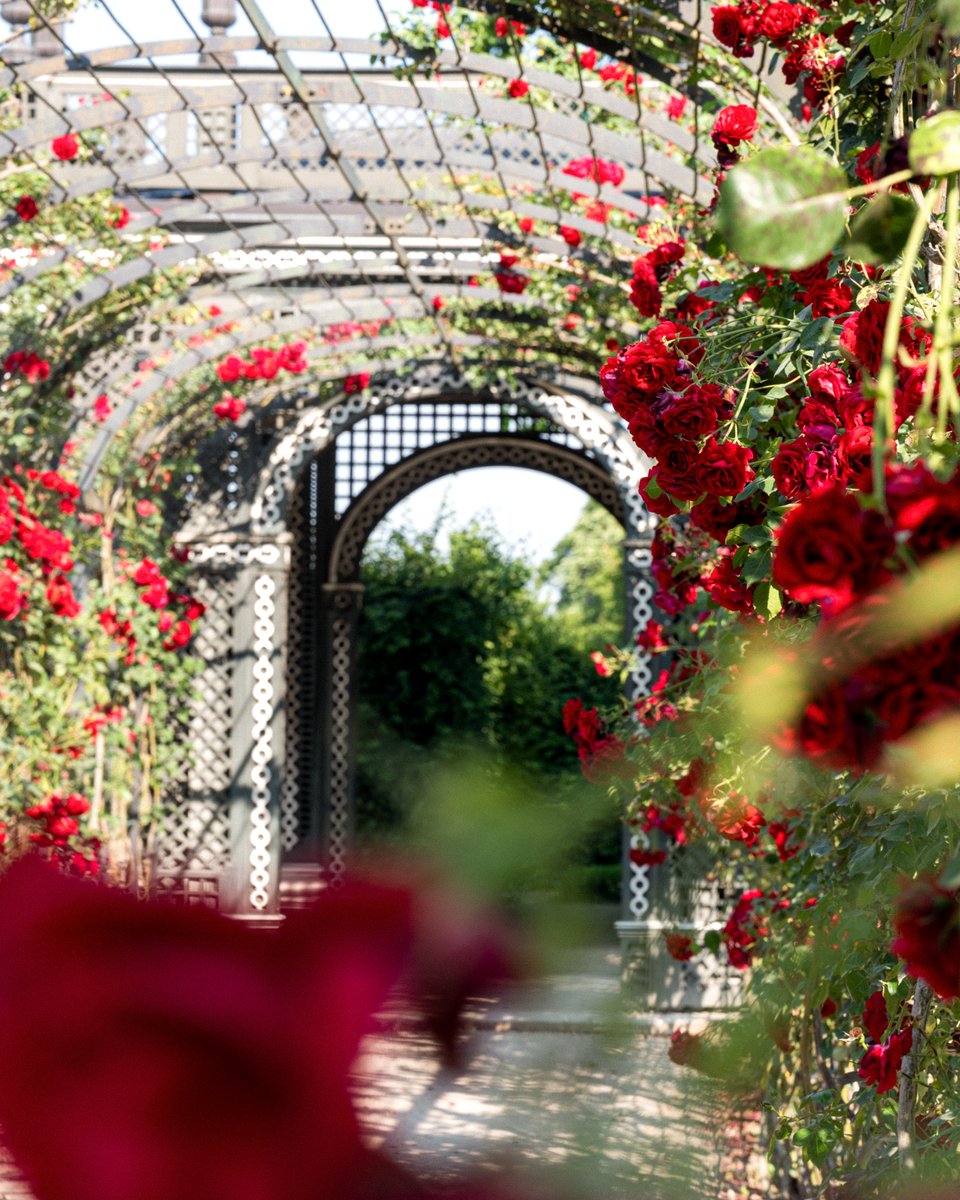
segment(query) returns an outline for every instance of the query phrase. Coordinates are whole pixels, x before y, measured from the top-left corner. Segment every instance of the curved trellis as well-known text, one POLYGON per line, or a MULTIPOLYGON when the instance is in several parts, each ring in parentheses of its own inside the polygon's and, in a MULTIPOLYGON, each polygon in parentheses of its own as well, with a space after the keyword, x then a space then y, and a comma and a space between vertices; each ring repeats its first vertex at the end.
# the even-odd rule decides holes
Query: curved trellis
MULTIPOLYGON (((69 25, 49 19, 24 0, 1 7, 17 24, 0 48, 0 85, 11 97, 0 117, 0 158, 42 194, 45 207, 87 213, 105 197, 130 209, 130 224, 102 248, 95 222, 14 250, 0 279, 0 305, 34 301, 35 335, 61 339, 50 385, 51 458, 71 443, 85 497, 106 482, 122 491, 147 449, 179 457, 186 485, 168 503, 178 542, 190 551, 196 593, 208 608, 196 645, 205 664, 186 731, 195 751, 171 789, 155 864, 160 886, 261 919, 295 888, 283 857, 310 837, 321 839, 333 875, 342 867, 349 822, 350 704, 324 708, 326 767, 304 749, 322 687, 348 695, 358 556, 372 526, 405 491, 449 470, 498 461, 526 465, 569 479, 616 511, 624 525, 629 634, 650 618, 650 518, 636 491, 646 464, 595 384, 606 343, 639 332, 624 312, 639 223, 651 220, 664 199, 681 203, 693 229, 712 197, 716 158, 708 134, 712 112, 728 99, 755 102, 765 120, 793 139, 785 92, 768 64, 731 63, 712 38, 708 5, 689 0, 657 8, 595 0, 532 3, 468 0, 466 8, 526 24, 530 33, 476 49, 452 35, 429 47, 381 8, 382 32, 343 29, 345 6, 310 0, 295 31, 251 0, 208 5, 210 34, 174 0, 151 7, 159 28, 142 40, 126 29, 118 4, 99 0, 113 42, 79 53, 69 25), (410 447, 340 507, 330 463, 384 415, 434 411, 445 405, 483 414, 480 426, 410 447), (216 427, 208 398, 224 357, 296 339, 308 345, 304 373, 245 385, 248 410, 236 426, 216 427), (633 93, 610 90, 581 64, 581 50, 591 47, 627 68, 633 93), (522 255, 531 290, 514 295, 492 285, 503 254, 522 255), (301 679, 289 647, 302 644, 311 610, 326 641, 306 648, 323 670, 301 679), (589 291, 590 321, 563 322, 557 298, 572 287, 589 291), (66 132, 84 136, 84 152, 73 162, 51 157, 50 141, 66 132), (372 375, 371 390, 344 396, 342 379, 356 370, 372 375), (616 163, 615 182, 584 178, 583 163, 616 163), (536 58, 538 39, 552 40, 568 67, 536 58), (686 117, 668 115, 670 98, 688 103, 686 117), (113 411, 104 420, 94 401, 108 392, 113 411), (165 37, 159 10, 176 24, 179 36, 165 37), (307 546, 323 577, 302 567, 307 546)), ((634 927, 651 916, 646 869, 629 868, 624 911, 634 927)), ((651 684, 650 665, 640 661, 630 687, 637 697, 651 684)))

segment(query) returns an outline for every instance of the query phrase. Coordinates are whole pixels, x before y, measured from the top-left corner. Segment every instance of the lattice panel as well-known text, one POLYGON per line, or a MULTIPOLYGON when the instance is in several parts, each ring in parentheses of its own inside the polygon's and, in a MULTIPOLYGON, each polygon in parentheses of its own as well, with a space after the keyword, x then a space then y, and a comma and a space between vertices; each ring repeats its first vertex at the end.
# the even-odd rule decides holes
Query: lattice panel
POLYGON ((308 832, 308 816, 305 803, 311 780, 315 739, 311 734, 316 720, 316 676, 310 669, 315 631, 311 598, 315 591, 316 567, 313 532, 316 527, 317 468, 313 463, 302 485, 294 495, 289 512, 289 527, 291 535, 291 568, 288 584, 288 653, 286 657, 286 764, 281 796, 281 844, 284 851, 291 851, 308 832))
MULTIPOLYGON (((352 640, 356 633, 356 622, 350 615, 333 620, 332 633, 330 694, 331 716, 329 755, 330 763, 330 804, 328 816, 328 868, 333 882, 341 877, 346 866, 351 825, 351 805, 350 782, 352 671, 353 647, 352 640)), ((347 607, 352 603, 352 597, 344 597, 347 607)))
POLYGON ((577 437, 551 422, 536 419, 520 405, 486 402, 462 403, 427 401, 395 405, 385 411, 375 413, 357 422, 336 439, 335 515, 339 518, 367 486, 387 469, 422 449, 466 435, 522 433, 534 429, 554 443, 580 451, 583 445, 577 437))
POLYGON ((156 857, 156 878, 159 891, 209 902, 212 887, 215 900, 216 883, 229 858, 230 836, 227 798, 231 780, 232 695, 233 581, 229 575, 198 573, 194 581, 194 593, 208 608, 198 625, 193 651, 206 664, 195 682, 195 696, 191 703, 184 750, 186 767, 181 781, 183 789, 167 797, 162 828, 158 838, 156 857))

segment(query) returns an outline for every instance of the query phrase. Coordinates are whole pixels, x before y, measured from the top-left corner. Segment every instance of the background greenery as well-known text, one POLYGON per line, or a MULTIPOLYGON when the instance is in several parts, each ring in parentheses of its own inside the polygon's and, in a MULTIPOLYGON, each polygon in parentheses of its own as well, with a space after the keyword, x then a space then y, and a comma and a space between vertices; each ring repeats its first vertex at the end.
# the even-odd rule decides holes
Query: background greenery
MULTIPOLYGON (((398 529, 368 548, 361 575, 366 589, 360 639, 360 730, 357 777, 359 835, 366 841, 404 838, 409 817, 436 769, 468 755, 480 757, 488 773, 509 775, 548 809, 583 786, 575 747, 562 728, 561 709, 565 698, 579 695, 587 705, 608 706, 617 702, 618 680, 599 675, 589 653, 621 640, 624 620, 620 525, 593 501, 541 567, 505 543, 492 524, 479 518, 457 530, 443 513, 426 533, 398 529)), ((608 812, 580 839, 572 878, 594 899, 618 899, 620 831, 612 801, 608 812)))

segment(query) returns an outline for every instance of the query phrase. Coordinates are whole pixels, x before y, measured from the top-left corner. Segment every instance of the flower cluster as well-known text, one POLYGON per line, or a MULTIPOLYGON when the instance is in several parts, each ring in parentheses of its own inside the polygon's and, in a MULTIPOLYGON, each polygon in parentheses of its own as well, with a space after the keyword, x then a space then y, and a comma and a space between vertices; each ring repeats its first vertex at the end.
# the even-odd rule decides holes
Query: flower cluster
POLYGON ((563 709, 563 723, 565 732, 571 735, 575 743, 583 774, 590 782, 605 783, 617 776, 631 778, 634 771, 624 756, 625 746, 617 736, 605 731, 596 708, 585 708, 580 698, 572 698, 565 703, 563 709))
POLYGON ((7 357, 2 365, 4 373, 11 376, 20 375, 30 384, 45 382, 50 377, 50 363, 34 351, 21 351, 14 352, 7 357))
MULTIPOLYGON (((28 605, 30 592, 35 576, 33 567, 39 568, 39 582, 49 607, 55 615, 72 619, 80 610, 67 575, 73 568, 72 541, 38 514, 38 505, 30 502, 24 489, 14 478, 5 475, 0 486, 0 544, 9 547, 0 574, 0 620, 14 621, 28 605)), ((25 472, 18 468, 22 476, 42 489, 37 498, 41 502, 42 492, 58 498, 57 510, 68 515, 75 511, 79 488, 54 471, 41 472, 31 469, 25 472)))
POLYGON ((625 347, 600 370, 603 393, 626 422, 636 444, 658 464, 641 483, 641 491, 652 510, 665 517, 677 511, 676 502, 725 501, 734 498, 754 476, 750 464, 752 450, 718 436, 721 422, 733 415, 729 399, 718 385, 694 382, 694 368, 704 353, 700 340, 688 326, 664 320, 642 340, 625 347))
MULTIPOLYGON (((844 56, 833 52, 821 29, 826 19, 825 14, 810 5, 779 0, 741 0, 741 2, 711 8, 714 36, 720 44, 729 48, 737 58, 751 57, 758 42, 764 41, 782 53, 781 72, 790 85, 803 79, 803 95, 808 106, 819 107, 846 67, 844 56)), ((848 40, 853 26, 838 23, 832 31, 834 41, 842 45, 848 40)))
POLYGON ((78 875, 97 875, 100 868, 98 857, 100 846, 99 839, 80 837, 80 818, 90 811, 89 800, 77 793, 53 792, 25 810, 25 815, 40 826, 28 834, 29 840, 35 848, 53 858, 61 868, 78 875))
POLYGON ((879 763, 886 744, 898 741, 932 716, 960 706, 960 631, 952 627, 918 644, 885 648, 877 632, 887 606, 894 601, 909 562, 920 563, 960 542, 960 471, 942 483, 922 464, 888 467, 886 486, 887 512, 869 506, 862 497, 835 484, 814 491, 791 510, 777 532, 772 578, 786 596, 803 604, 820 603, 823 618, 813 648, 820 666, 816 686, 795 727, 784 735, 785 746, 828 766, 867 770, 879 763))
POLYGON ((673 274, 684 253, 683 241, 665 241, 635 261, 630 291, 630 300, 642 317, 656 317, 660 315, 663 300, 661 287, 673 274))
POLYGON ((305 354, 306 344, 298 341, 274 349, 263 347, 255 347, 250 350, 247 360, 232 354, 217 366, 217 375, 223 383, 232 383, 241 380, 273 380, 281 370, 295 374, 301 374, 307 370, 308 364, 305 354))

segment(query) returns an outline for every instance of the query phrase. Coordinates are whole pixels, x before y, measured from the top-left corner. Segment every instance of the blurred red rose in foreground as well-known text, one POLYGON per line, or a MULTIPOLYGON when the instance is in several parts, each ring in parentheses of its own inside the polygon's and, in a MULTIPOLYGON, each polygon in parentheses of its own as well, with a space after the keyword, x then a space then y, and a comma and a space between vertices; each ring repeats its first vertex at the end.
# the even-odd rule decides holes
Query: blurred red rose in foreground
POLYGON ((0 882, 0 1020, 5 1030, 5 1060, 0 1079, 0 1119, 6 1142, 39 1200, 316 1200, 318 1196, 354 1197, 370 1187, 371 1176, 390 1169, 362 1148, 346 1077, 361 1037, 403 968, 412 940, 412 897, 398 887, 358 883, 324 895, 315 910, 290 918, 277 933, 257 933, 207 910, 142 904, 125 894, 62 877, 37 860, 16 863, 0 882))
POLYGON ((897 935, 891 950, 905 961, 907 974, 926 981, 940 997, 946 1000, 960 998, 960 889, 946 889, 931 877, 922 877, 905 887, 898 900, 893 920, 897 935))
POLYGON ((452 1060, 463 999, 513 971, 518 958, 500 926, 434 884, 414 889, 389 875, 324 892, 313 909, 288 916, 279 930, 255 931, 208 910, 139 902, 127 893, 65 877, 38 859, 16 862, 0 880, 0 1022, 5 1031, 5 1055, 0 1080, 0 1122, 5 1142, 38 1200, 315 1200, 326 1195, 342 1200, 422 1200, 430 1194, 419 1181, 363 1145, 347 1081, 361 1039, 373 1026, 374 1015, 398 984, 452 1060))

